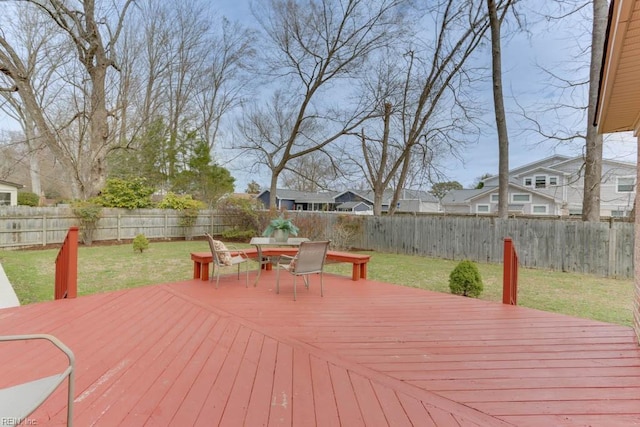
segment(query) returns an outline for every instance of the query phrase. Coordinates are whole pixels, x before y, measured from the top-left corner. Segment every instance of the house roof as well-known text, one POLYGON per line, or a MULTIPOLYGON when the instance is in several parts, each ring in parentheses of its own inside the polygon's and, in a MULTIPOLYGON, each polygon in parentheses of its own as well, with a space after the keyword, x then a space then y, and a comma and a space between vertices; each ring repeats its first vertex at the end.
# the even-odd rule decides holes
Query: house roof
MULTIPOLYGON (((426 202, 432 202, 437 203, 438 199, 430 193, 426 191, 419 190, 406 189, 402 191, 401 196, 399 200, 418 200, 426 202)), ((383 196, 383 203, 388 204, 392 199, 394 190, 389 189, 384 191, 383 196)), ((374 191, 368 191, 364 192, 353 192, 365 198, 373 203, 374 195, 374 191)))
MULTIPOLYGON (((452 190, 443 197, 442 202, 443 205, 448 204, 466 204, 473 200, 499 190, 499 186, 486 186, 481 189, 472 189, 452 190)), ((553 196, 536 191, 530 188, 509 182, 509 187, 525 193, 530 193, 556 202, 556 200, 553 196)))
POLYGON ((442 199, 442 204, 465 204, 470 199, 487 192, 499 188, 495 186, 490 186, 488 187, 484 187, 481 189, 469 189, 453 190, 448 192, 442 199))
MULTIPOLYGON (((346 193, 352 193, 373 204, 374 196, 373 191, 348 190, 339 192, 335 191, 311 192, 304 192, 295 190, 281 189, 277 189, 276 194, 277 198, 281 200, 291 200, 300 203, 333 203, 337 197, 346 193)), ((400 200, 420 200, 426 202, 438 203, 437 198, 428 192, 420 190, 404 190, 401 196, 400 200)), ((383 194, 383 203, 388 205, 393 195, 393 190, 385 190, 383 194)), ((269 190, 264 190, 257 196, 259 197, 266 193, 269 193, 269 190)))
POLYGON ((366 203, 359 201, 351 201, 353 202, 348 202, 342 203, 336 207, 338 208, 336 209, 353 209, 358 206, 360 205, 364 205, 370 208, 370 207, 371 206, 366 203))
MULTIPOLYGON (((535 169, 541 167, 552 167, 554 164, 566 161, 572 159, 571 157, 564 155, 558 154, 554 154, 554 155, 520 166, 509 171, 509 175, 520 174, 525 172, 529 170, 535 169)), ((497 174, 486 178, 486 179, 481 182, 491 179, 498 177, 497 174)))
POLYGON ((596 109, 595 123, 599 133, 608 133, 634 130, 637 136, 640 132, 640 0, 611 0, 608 25, 599 88, 599 94, 596 109))
MULTIPOLYGON (((276 195, 277 199, 284 200, 290 200, 301 203, 309 203, 313 202, 320 203, 331 203, 338 192, 308 192, 285 189, 276 189, 276 195)), ((269 190, 264 190, 259 193, 258 197, 270 192, 269 190)))
POLYGON ((16 188, 19 189, 23 188, 25 186, 22 184, 14 183, 9 181, 1 180, 0 179, 0 184, 7 186, 11 186, 16 188))

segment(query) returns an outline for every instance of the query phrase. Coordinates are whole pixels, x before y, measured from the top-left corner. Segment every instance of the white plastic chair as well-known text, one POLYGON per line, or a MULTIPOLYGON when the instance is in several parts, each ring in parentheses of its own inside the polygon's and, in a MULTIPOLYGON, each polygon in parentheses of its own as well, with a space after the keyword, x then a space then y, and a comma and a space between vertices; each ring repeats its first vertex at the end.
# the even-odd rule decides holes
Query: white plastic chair
POLYGON ((309 274, 320 274, 321 292, 321 296, 323 296, 323 270, 329 243, 329 241, 302 241, 300 245, 298 252, 295 257, 283 255, 280 258, 277 265, 276 280, 276 293, 279 293, 279 276, 280 269, 284 269, 294 276, 294 302, 296 299, 296 280, 297 276, 302 276, 305 283, 305 287, 309 289, 309 274))
MULTIPOLYGON (((238 279, 240 279, 240 264, 250 261, 248 257, 244 251, 236 249, 230 246, 222 249, 216 247, 216 243, 212 236, 207 233, 204 234, 207 236, 213 260, 213 271, 211 272, 210 281, 212 281, 215 273, 216 279, 216 289, 218 288, 221 271, 223 267, 233 266, 237 265, 238 269, 238 279), (231 255, 231 253, 236 253, 237 255, 231 255)), ((245 287, 248 287, 248 278, 249 272, 247 263, 245 268, 246 272, 245 287)))
POLYGON ((0 389, 0 419, 3 420, 3 425, 20 425, 25 422, 26 418, 45 402, 48 397, 68 378, 67 426, 72 426, 73 420, 74 381, 75 359, 72 351, 54 336, 46 334, 31 334, 25 335, 0 336, 0 342, 17 341, 41 339, 49 341, 67 356, 69 363, 63 371, 54 375, 0 389))

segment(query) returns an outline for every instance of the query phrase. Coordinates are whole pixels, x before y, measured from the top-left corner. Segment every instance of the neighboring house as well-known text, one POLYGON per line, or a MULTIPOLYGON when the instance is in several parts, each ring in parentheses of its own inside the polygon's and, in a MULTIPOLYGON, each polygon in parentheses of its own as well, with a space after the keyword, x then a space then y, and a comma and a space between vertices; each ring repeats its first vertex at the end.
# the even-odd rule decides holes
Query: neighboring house
MULTIPOLYGON (((278 189, 276 195, 276 209, 315 211, 365 212, 373 210, 373 191, 368 192, 350 190, 339 192, 303 192, 291 190, 278 189)), ((437 199, 429 193, 416 190, 405 190, 398 202, 397 212, 438 212, 439 204, 437 199)), ((388 210, 393 193, 389 190, 384 192, 382 209, 384 213, 388 210)), ((265 207, 269 208, 269 190, 264 190, 258 195, 258 199, 263 203, 265 207)))
MULTIPOLYGON (((307 192, 283 189, 277 189, 276 194, 276 209, 295 210, 324 211, 335 211, 335 203, 334 198, 337 192, 307 192)), ((261 201, 266 208, 270 208, 270 190, 264 190, 258 194, 257 199, 261 201)))
POLYGON ((17 194, 19 189, 23 188, 23 185, 5 181, 0 180, 0 206, 17 206, 18 202, 17 194))
MULTIPOLYGON (((582 204, 584 185, 584 159, 580 157, 571 157, 560 155, 555 155, 511 170, 509 174, 509 212, 531 215, 580 215, 582 211, 582 204)), ((601 216, 621 217, 628 216, 633 207, 635 195, 635 180, 636 164, 603 159, 601 190, 601 216)), ((498 209, 498 175, 483 179, 484 188, 477 190, 453 190, 442 199, 442 211, 450 213, 480 213, 495 214, 498 209)))

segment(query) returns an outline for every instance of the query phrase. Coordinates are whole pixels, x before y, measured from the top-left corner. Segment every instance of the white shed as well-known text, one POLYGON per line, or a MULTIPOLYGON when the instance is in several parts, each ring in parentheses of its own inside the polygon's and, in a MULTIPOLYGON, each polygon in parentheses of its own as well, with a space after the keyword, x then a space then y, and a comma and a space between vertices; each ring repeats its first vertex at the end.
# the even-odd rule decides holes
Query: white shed
POLYGON ((17 194, 19 189, 23 187, 23 185, 5 181, 0 180, 0 206, 17 206, 18 202, 17 194))

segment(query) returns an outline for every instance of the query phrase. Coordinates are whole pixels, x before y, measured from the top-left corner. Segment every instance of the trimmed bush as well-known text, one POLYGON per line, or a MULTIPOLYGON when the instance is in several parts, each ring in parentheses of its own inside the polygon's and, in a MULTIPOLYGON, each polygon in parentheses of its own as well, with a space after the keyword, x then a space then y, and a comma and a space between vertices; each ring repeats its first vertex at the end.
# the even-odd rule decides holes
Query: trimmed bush
POLYGON ((111 178, 106 181, 106 185, 102 190, 101 195, 96 198, 95 202, 105 207, 133 209, 148 208, 152 206, 151 196, 155 190, 146 184, 146 178, 136 177, 128 180, 117 178, 111 178))
POLYGON ((143 234, 137 234, 133 240, 133 248, 134 252, 138 251, 141 253, 149 247, 149 242, 145 235, 143 234))
POLYGON ((476 264, 468 260, 464 260, 459 263, 450 274, 449 281, 449 286, 452 294, 478 298, 483 290, 482 280, 476 264))
POLYGON ((35 207, 39 206, 39 197, 37 194, 30 192, 18 192, 17 199, 18 205, 26 206, 35 207))

